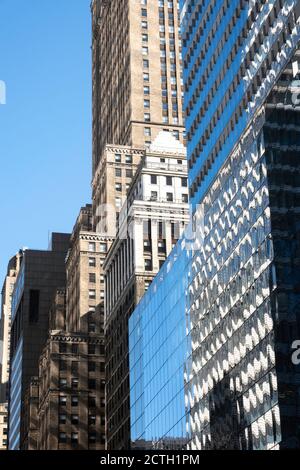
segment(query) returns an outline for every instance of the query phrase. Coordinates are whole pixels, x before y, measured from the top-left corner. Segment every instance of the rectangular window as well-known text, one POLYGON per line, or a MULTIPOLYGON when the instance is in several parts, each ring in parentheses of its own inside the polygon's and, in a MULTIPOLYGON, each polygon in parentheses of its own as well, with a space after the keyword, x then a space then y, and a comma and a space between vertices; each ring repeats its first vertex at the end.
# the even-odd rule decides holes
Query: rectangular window
POLYGON ((126 169, 126 177, 128 178, 132 178, 133 174, 132 169, 126 169))
POLYGON ((91 372, 95 372, 96 368, 96 363, 94 362, 89 361, 88 364, 88 371, 91 372))
POLYGON ((100 252, 102 253, 106 253, 107 251, 107 243, 101 243, 100 246, 100 252))
POLYGON ((155 191, 151 191, 151 201, 157 201, 158 197, 158 193, 155 191))
POLYGON ((32 323, 37 323, 39 319, 39 307, 40 295, 40 291, 38 290, 30 290, 29 297, 29 322, 32 323))
POLYGON ((71 399, 71 406, 73 407, 77 407, 79 402, 78 397, 76 396, 72 396, 71 399))
POLYGON ((78 389, 79 381, 79 379, 77 378, 72 378, 71 385, 73 390, 74 389, 78 389))
POLYGON ((94 355, 96 352, 96 346, 92 344, 89 344, 88 347, 88 354, 90 355, 94 355))
POLYGON ((89 242, 89 252, 95 252, 96 250, 96 243, 94 242, 89 242))
POLYGON ((59 402, 60 406, 66 406, 67 402, 67 397, 65 396, 59 396, 59 402))
POLYGON ((149 60, 147 59, 143 59, 143 68, 148 69, 149 67, 149 60))
POLYGON ((95 283, 96 281, 96 274, 94 273, 89 273, 89 282, 91 283, 95 283))
POLYGON ((60 414, 59 417, 59 424, 65 424, 66 422, 66 414, 60 414))
POLYGON ((186 194, 182 194, 182 202, 184 203, 188 203, 188 195, 186 194))
POLYGON ((143 46, 142 49, 142 54, 144 55, 148 55, 148 47, 147 46, 143 46))
POLYGON ((126 155, 125 160, 126 164, 131 164, 132 162, 132 155, 126 155))
POLYGON ((94 379, 89 379, 88 382, 88 386, 89 390, 95 390, 96 388, 96 380, 94 379))
POLYGON ((59 381, 59 385, 61 390, 66 389, 67 387, 67 379, 63 378, 60 378, 59 381))
POLYGON ((142 41, 144 42, 148 42, 148 34, 147 33, 143 33, 142 36, 142 41))
POLYGON ((142 17, 147 17, 147 9, 143 8, 142 7, 141 12, 142 17))
POLYGON ((96 291, 94 290, 89 290, 89 299, 96 299, 96 291))
POLYGON ((72 414, 71 417, 71 423, 74 425, 78 425, 79 423, 79 416, 76 414, 72 414))
POLYGON ((78 433, 76 432, 72 432, 71 435, 71 442, 73 445, 76 444, 74 445, 78 444, 78 433))
POLYGON ((157 184, 157 175, 151 175, 151 184, 157 184))
POLYGON ((144 99, 144 108, 150 108, 150 100, 144 99))
POLYGON ((144 130, 144 135, 148 137, 151 136, 151 128, 147 127, 145 127, 144 130))
POLYGON ((144 72, 143 75, 143 80, 147 82, 149 81, 149 73, 144 72))
POLYGON ((96 423, 96 415, 92 414, 90 416, 89 414, 88 423, 90 425, 95 425, 96 423))
POLYGON ((182 178, 181 181, 181 186, 183 187, 187 187, 187 178, 182 178))
POLYGON ((115 154, 115 161, 116 163, 120 163, 121 161, 121 154, 115 154))
POLYGON ((150 259, 145 259, 145 271, 152 271, 152 260, 150 259))
POLYGON ((150 93, 150 87, 148 86, 144 86, 144 93, 145 95, 149 95, 150 93))
POLYGON ((173 202, 173 193, 167 193, 166 196, 167 201, 169 202, 173 202))
POLYGON ((66 433, 62 432, 60 432, 59 435, 59 443, 66 443, 67 441, 67 437, 66 433))
POLYGON ((96 408, 96 398, 91 396, 89 396, 88 399, 88 404, 89 408, 96 408))
POLYGON ((89 260, 89 267, 96 267, 96 258, 92 257, 90 257, 89 260))
POLYGON ((173 182, 172 177, 170 176, 166 176, 166 183, 168 186, 172 186, 173 182))
POLYGON ((122 190, 122 184, 120 183, 116 183, 115 186, 115 190, 119 192, 123 191, 122 190))
POLYGON ((120 168, 116 168, 115 171, 115 176, 117 177, 121 177, 122 175, 122 169, 120 168))
POLYGON ((146 122, 150 122, 150 114, 148 113, 144 113, 144 121, 146 122))

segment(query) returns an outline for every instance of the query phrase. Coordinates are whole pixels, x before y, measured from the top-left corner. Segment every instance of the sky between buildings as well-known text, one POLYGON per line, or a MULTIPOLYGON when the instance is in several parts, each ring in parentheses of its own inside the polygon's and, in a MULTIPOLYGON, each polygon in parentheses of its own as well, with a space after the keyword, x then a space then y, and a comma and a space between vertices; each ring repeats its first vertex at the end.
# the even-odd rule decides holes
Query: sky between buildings
POLYGON ((90 201, 91 161, 91 37, 90 0, 0 0, 0 80, 6 84, 6 104, 0 106, 0 290, 3 282, 8 260, 22 247, 46 249, 48 245, 48 234, 52 231, 69 232, 72 228, 81 205, 90 201))

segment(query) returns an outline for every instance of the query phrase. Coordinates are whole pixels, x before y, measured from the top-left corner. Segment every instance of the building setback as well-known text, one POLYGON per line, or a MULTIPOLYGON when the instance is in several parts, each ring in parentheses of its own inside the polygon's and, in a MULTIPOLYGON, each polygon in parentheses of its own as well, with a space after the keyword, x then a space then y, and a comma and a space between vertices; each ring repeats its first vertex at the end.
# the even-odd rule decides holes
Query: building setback
POLYGON ((169 133, 161 131, 142 159, 120 214, 119 232, 116 239, 112 245, 105 261, 106 313, 105 333, 106 341, 106 355, 107 443, 108 449, 125 449, 130 448, 128 336, 128 318, 149 286, 175 244, 182 234, 189 218, 187 179, 187 171, 184 146, 169 133))
POLYGON ((38 369, 39 357, 47 339, 49 319, 49 311, 54 293, 57 287, 65 284, 65 258, 69 245, 70 235, 53 233, 49 251, 31 250, 24 250, 22 260, 12 296, 12 311, 10 375, 9 380, 9 449, 11 450, 23 448, 24 440, 24 417, 26 413, 24 402, 25 393, 32 377, 37 375, 38 369))

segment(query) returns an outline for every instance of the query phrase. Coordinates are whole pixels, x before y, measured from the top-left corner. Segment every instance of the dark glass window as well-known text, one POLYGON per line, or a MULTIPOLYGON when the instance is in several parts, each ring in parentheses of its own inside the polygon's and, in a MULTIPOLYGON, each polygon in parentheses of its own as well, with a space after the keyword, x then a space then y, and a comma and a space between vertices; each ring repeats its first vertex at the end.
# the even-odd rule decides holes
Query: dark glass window
POLYGON ((30 290, 29 297, 29 322, 32 323, 37 323, 39 319, 39 307, 40 295, 40 291, 38 290, 30 290))

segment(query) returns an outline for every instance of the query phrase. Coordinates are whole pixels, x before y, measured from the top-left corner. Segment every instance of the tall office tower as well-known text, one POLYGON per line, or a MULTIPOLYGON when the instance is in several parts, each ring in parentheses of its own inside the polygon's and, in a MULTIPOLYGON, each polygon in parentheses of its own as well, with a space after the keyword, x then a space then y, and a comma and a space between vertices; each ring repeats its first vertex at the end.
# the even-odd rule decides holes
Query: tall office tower
MULTIPOLYGON (((66 292, 60 288, 56 293, 51 312, 49 337, 40 358, 38 380, 39 387, 38 400, 38 436, 37 449, 42 450, 105 450, 105 370, 104 329, 103 317, 98 310, 88 322, 88 330, 84 327, 84 332, 74 332, 65 331, 63 327, 66 314, 66 292)), ((35 403, 33 396, 30 402, 35 403)), ((34 416, 35 407, 31 414, 34 416)))
POLYGON ((119 232, 107 256, 104 266, 105 271, 106 305, 106 355, 107 443, 108 449, 127 449, 130 445, 129 393, 128 340, 128 318, 141 298, 183 232, 189 218, 186 156, 184 146, 169 133, 161 131, 142 159, 120 214, 119 232))
POLYGON ((190 243, 187 237, 180 241, 169 260, 170 269, 162 272, 162 283, 155 280, 141 303, 130 318, 131 438, 137 445, 151 442, 158 448, 183 436, 189 449, 279 449, 300 447, 299 424, 299 367, 293 357, 293 342, 298 339, 300 328, 299 297, 299 149, 300 5, 298 1, 251 2, 245 1, 184 1, 182 16, 186 122, 188 141, 189 181, 194 218, 192 227, 201 228, 190 243), (156 322, 167 325, 167 318, 177 317, 180 335, 169 344, 156 322), (180 308, 172 301, 178 288, 173 282, 177 277, 184 301, 180 308), (180 397, 174 416, 167 413, 169 403, 180 397), (179 368, 170 367, 175 354, 179 368), (154 381, 159 369, 159 380, 154 381))
POLYGON ((32 250, 24 250, 12 297, 11 322, 11 343, 9 389, 9 449, 13 450, 22 448, 24 439, 23 430, 23 422, 26 411, 24 405, 24 397, 31 378, 37 375, 39 357, 47 338, 49 315, 49 311, 53 295, 57 287, 65 284, 65 258, 69 245, 70 235, 53 233, 50 249, 46 251, 32 250))
POLYGON ((67 289, 67 302, 66 331, 71 332, 84 333, 88 333, 95 321, 95 311, 97 306, 102 317, 104 317, 104 279, 103 264, 107 253, 112 241, 111 237, 92 232, 92 205, 87 205, 81 209, 73 230, 71 238, 71 246, 66 259, 67 289))
POLYGON ((93 176, 96 171, 100 160, 107 144, 143 147, 154 139, 160 130, 167 129, 174 132, 184 142, 183 130, 181 56, 181 44, 179 22, 179 5, 177 0, 93 0, 91 7, 92 15, 93 41, 92 46, 93 72, 93 176))
POLYGON ((7 429, 8 407, 8 385, 9 375, 10 353, 11 305, 11 299, 20 263, 20 255, 18 254, 10 260, 8 265, 7 274, 2 288, 0 330, 0 450, 7 450, 7 429))

